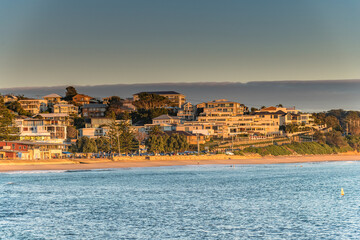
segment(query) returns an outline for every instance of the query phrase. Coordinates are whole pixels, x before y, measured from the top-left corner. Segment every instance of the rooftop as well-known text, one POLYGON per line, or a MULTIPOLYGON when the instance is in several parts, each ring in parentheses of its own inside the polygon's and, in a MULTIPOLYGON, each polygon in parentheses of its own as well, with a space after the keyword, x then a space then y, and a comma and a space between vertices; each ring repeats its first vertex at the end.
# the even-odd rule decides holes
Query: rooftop
POLYGON ((140 92, 133 95, 138 95, 142 93, 155 94, 160 94, 158 95, 163 94, 167 94, 165 95, 170 94, 180 94, 180 93, 173 91, 143 91, 145 92, 140 92))
POLYGON ((50 94, 43 97, 44 98, 61 98, 61 96, 57 94, 53 93, 54 94, 50 94))
POLYGON ((180 119, 180 118, 176 116, 172 116, 165 114, 162 115, 157 117, 152 120, 156 120, 171 119, 180 119))

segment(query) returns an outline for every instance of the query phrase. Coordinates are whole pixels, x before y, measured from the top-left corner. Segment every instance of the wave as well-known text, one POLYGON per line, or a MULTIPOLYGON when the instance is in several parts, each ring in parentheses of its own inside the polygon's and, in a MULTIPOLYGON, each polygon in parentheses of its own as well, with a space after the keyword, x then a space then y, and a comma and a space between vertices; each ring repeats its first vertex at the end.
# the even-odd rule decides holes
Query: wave
POLYGON ((1 174, 36 174, 53 173, 62 173, 67 171, 65 170, 30 170, 28 171, 14 171, 4 172, 1 174))

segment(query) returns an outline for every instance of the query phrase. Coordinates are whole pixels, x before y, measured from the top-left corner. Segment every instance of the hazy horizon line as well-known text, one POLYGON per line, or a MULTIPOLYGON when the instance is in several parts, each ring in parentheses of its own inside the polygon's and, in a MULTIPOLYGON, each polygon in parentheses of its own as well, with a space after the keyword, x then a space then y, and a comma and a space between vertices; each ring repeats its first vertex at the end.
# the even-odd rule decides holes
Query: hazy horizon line
POLYGON ((358 79, 331 79, 309 80, 263 80, 243 82, 237 81, 208 81, 186 82, 159 82, 145 83, 147 82, 139 83, 123 83, 95 84, 91 85, 91 84, 86 85, 70 84, 56 85, 48 86, 44 86, 38 85, 40 86, 22 87, 10 87, 0 88, 0 91, 12 89, 18 90, 19 89, 25 89, 50 88, 55 88, 72 86, 75 87, 91 87, 104 86, 121 85, 130 85, 134 86, 139 85, 174 85, 179 84, 184 85, 184 84, 188 85, 207 84, 221 85, 232 84, 239 84, 262 83, 302 83, 319 82, 323 83, 327 82, 331 83, 336 82, 360 82, 360 78, 358 79))

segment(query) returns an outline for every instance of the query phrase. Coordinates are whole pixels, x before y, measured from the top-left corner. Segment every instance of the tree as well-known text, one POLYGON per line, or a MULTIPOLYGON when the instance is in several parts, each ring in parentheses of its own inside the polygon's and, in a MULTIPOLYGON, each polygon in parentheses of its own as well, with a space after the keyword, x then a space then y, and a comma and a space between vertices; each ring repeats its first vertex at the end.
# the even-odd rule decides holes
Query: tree
POLYGON ((15 126, 14 122, 15 118, 14 114, 8 109, 6 107, 2 96, 0 96, 0 140, 10 141, 12 140, 16 140, 19 138, 18 134, 18 130, 15 126))
POLYGON ((171 152, 175 152, 184 151, 188 149, 189 145, 184 135, 176 134, 168 135, 164 133, 160 134, 151 134, 149 138, 146 140, 146 144, 149 152, 158 153, 171 152))
POLYGON ((72 96, 73 97, 78 94, 75 88, 71 86, 68 86, 66 89, 65 99, 68 101, 72 100, 72 96))
POLYGON ((152 109, 139 109, 136 111, 131 113, 131 115, 133 123, 142 124, 148 124, 152 123, 152 119, 162 115, 164 114, 168 114, 169 112, 169 110, 165 108, 156 108, 152 109))
POLYGON ((133 102, 133 105, 138 109, 143 109, 147 110, 157 108, 163 108, 170 105, 170 100, 167 98, 163 96, 157 95, 159 94, 140 93, 139 95, 139 99, 133 102))
POLYGON ((334 129, 335 130, 341 130, 340 123, 338 119, 334 116, 330 115, 332 116, 328 116, 325 118, 325 122, 328 128, 329 127, 330 127, 334 129))
POLYGON ((69 126, 67 127, 67 131, 66 135, 68 139, 76 139, 77 137, 77 131, 75 127, 73 126, 69 126))
POLYGON ((95 139, 96 144, 98 151, 103 152, 110 152, 111 148, 110 147, 110 142, 109 138, 101 136, 101 137, 95 139))
POLYGON ((252 107, 251 108, 251 113, 253 113, 259 110, 258 108, 252 107))
POLYGON ((325 134, 326 140, 326 144, 331 145, 329 146, 342 147, 348 146, 347 142, 346 142, 344 137, 342 137, 342 135, 340 131, 332 131, 330 132, 325 134))
POLYGON ((283 108, 283 105, 282 104, 278 104, 277 106, 276 104, 276 107, 281 108, 283 108))
POLYGON ((32 116, 32 114, 31 113, 26 111, 27 110, 24 110, 20 103, 18 101, 14 101, 10 103, 7 106, 8 109, 13 111, 14 112, 18 113, 19 115, 28 116, 32 116))
POLYGON ((76 150, 77 152, 86 153, 94 153, 98 151, 97 148, 96 143, 94 139, 91 139, 85 136, 80 138, 76 141, 76 150))
POLYGON ((326 141, 325 135, 319 131, 315 131, 315 133, 313 135, 314 140, 319 143, 324 144, 326 141))
POLYGON ((85 119, 84 117, 74 116, 73 115, 74 119, 74 127, 77 129, 84 128, 85 126, 85 119))
POLYGON ((145 132, 136 131, 134 135, 136 140, 138 141, 139 148, 138 150, 140 154, 140 146, 148 136, 145 132))
POLYGON ((109 100, 107 109, 105 114, 106 114, 107 117, 111 117, 114 114, 118 120, 119 118, 120 120, 120 115, 125 111, 121 108, 123 107, 123 102, 124 100, 117 96, 111 96, 109 100))
POLYGON ((113 121, 108 125, 109 129, 108 135, 110 139, 110 143, 112 147, 112 151, 113 150, 117 151, 120 155, 122 149, 123 150, 127 153, 130 151, 133 151, 137 149, 137 142, 134 135, 131 130, 130 127, 129 123, 125 121, 121 121, 120 123, 117 123, 114 118, 113 121))

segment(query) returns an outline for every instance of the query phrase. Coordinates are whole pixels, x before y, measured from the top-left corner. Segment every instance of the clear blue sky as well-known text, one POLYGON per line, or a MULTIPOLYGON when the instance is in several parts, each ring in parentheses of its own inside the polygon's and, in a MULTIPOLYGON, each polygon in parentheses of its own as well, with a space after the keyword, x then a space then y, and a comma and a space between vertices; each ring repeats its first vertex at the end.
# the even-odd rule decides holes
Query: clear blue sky
POLYGON ((0 5, 0 88, 65 85, 88 85, 126 83, 181 82, 197 82, 201 81, 234 82, 289 80, 360 79, 360 0, 247 0, 130 0, 126 1, 84 0, 1 0, 0 5))

